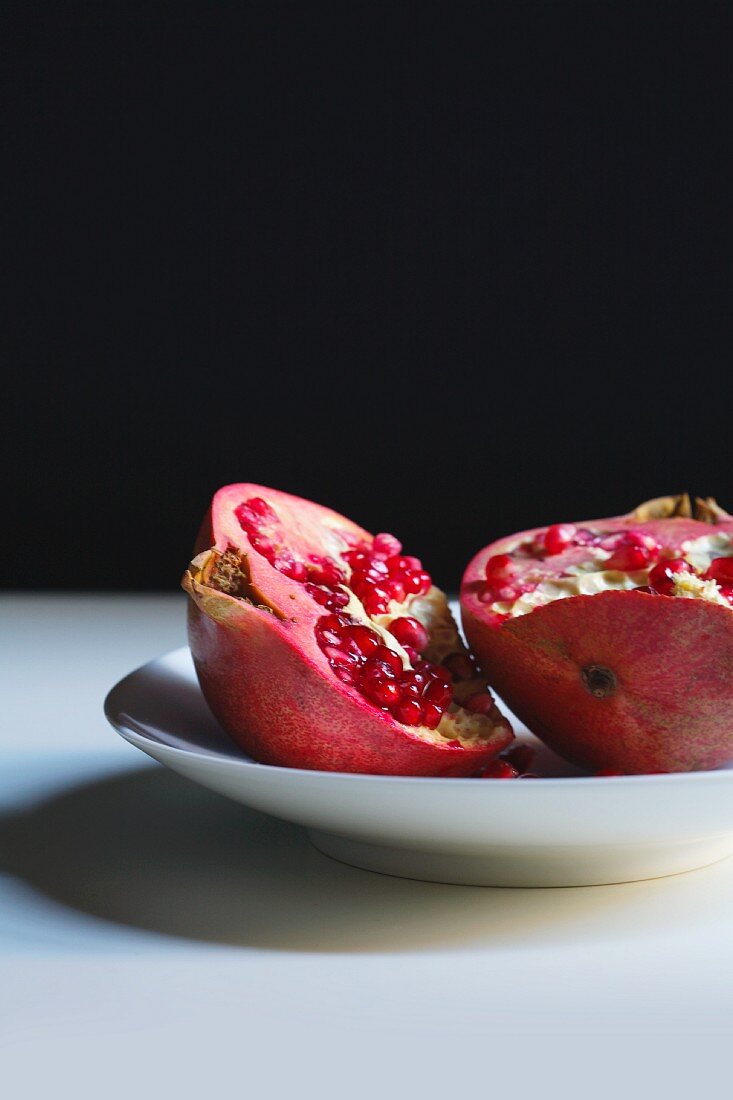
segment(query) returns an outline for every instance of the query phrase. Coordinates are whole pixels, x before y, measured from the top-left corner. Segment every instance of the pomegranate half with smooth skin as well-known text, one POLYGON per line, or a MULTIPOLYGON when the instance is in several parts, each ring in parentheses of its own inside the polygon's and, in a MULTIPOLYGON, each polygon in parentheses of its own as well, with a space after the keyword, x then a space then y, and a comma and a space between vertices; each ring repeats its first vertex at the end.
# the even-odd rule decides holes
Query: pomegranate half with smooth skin
POLYGON ((626 516, 539 528, 502 539, 479 552, 465 571, 461 595, 463 625, 468 641, 497 692, 530 729, 562 756, 591 771, 634 773, 712 769, 733 758, 733 518, 711 500, 698 500, 694 519, 687 495, 651 500, 626 516))
POLYGON ((310 769, 405 775, 468 776, 480 773, 514 739, 509 724, 499 712, 474 661, 460 639, 444 594, 433 585, 419 558, 403 555, 400 542, 388 533, 374 536, 337 513, 309 501, 258 485, 236 483, 217 491, 199 534, 196 554, 181 583, 189 595, 189 640, 202 691, 219 722, 251 756, 263 763, 310 769))

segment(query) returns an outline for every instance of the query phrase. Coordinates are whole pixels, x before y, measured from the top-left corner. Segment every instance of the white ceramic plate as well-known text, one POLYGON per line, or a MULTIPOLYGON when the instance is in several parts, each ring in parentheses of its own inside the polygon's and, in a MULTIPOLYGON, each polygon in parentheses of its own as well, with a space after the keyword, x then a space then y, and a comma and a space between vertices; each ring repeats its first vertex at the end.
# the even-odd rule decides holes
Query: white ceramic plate
MULTIPOLYGON (((201 695, 188 649, 182 648, 142 667, 117 684, 106 699, 105 712, 111 724, 129 742, 180 774, 246 805, 306 827, 316 848, 338 860, 382 873, 449 883, 502 886, 560 886, 605 884, 674 874, 716 862, 733 852, 733 769, 701 773, 599 778, 582 776, 539 744, 534 768, 542 779, 503 780, 409 778, 306 771, 258 764, 246 756, 219 727, 201 695)), ((530 739, 517 722, 514 729, 530 739)))

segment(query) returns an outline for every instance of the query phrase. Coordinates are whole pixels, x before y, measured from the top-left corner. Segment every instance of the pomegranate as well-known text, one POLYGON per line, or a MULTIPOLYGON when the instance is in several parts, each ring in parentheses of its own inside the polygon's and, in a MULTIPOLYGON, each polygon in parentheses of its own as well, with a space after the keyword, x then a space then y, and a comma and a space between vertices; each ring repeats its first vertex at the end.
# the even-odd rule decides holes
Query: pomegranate
POLYGON ((195 557, 181 582, 189 595, 189 639, 203 693, 220 723, 249 754, 263 763, 312 769, 407 775, 466 776, 480 773, 512 739, 511 727, 499 712, 474 661, 460 639, 445 598, 418 558, 403 554, 399 539, 386 533, 372 535, 337 513, 311 502, 258 485, 236 484, 217 491, 200 532, 195 557))
POLYGON ((463 578, 461 602, 465 636, 497 692, 532 731, 563 756, 594 773, 645 773, 716 768, 733 758, 733 518, 711 500, 698 500, 695 518, 687 495, 651 500, 626 516, 529 530, 500 540, 475 555, 463 578))

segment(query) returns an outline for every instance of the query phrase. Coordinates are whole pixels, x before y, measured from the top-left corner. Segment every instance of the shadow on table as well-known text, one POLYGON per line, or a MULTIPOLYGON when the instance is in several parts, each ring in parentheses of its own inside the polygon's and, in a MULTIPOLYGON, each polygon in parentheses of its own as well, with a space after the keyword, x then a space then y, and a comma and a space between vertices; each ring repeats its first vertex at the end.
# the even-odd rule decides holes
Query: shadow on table
POLYGON ((715 879, 715 868, 672 879, 624 886, 544 890, 509 890, 440 885, 386 877, 338 864, 312 849, 303 829, 246 809, 158 767, 147 767, 67 790, 24 813, 0 818, 0 867, 68 907, 105 920, 174 937, 276 950, 335 952, 373 952, 419 950, 451 945, 528 945, 587 940, 616 935, 625 914, 637 934, 647 926, 650 934, 658 930, 660 907, 670 901, 665 923, 689 920, 711 905, 710 891, 725 890, 726 877, 715 879), (701 891, 700 875, 712 876, 701 891))

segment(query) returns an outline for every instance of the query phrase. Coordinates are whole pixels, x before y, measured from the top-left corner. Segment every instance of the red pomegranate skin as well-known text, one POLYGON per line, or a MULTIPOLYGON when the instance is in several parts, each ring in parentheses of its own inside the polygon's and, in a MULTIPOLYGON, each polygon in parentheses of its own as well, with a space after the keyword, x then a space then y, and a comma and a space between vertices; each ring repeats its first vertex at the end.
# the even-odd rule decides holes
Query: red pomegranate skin
MULTIPOLYGON (((476 595, 485 581, 486 560, 542 533, 543 527, 498 540, 478 553, 465 571, 461 594, 462 621, 467 639, 497 692, 519 718, 557 753, 592 772, 611 769, 624 773, 713 769, 733 759, 733 610, 702 600, 660 596, 638 591, 609 591, 557 600, 498 625, 476 595)), ((679 515, 639 521, 645 506, 625 517, 581 522, 576 526, 613 531, 628 528, 651 534, 666 546, 722 531, 733 535, 733 520, 723 512, 719 522, 705 522, 679 515)))
POLYGON ((203 694, 220 724, 249 755, 263 763, 301 769, 415 776, 470 776, 479 773, 513 738, 505 726, 488 742, 468 747, 428 741, 371 704, 353 688, 335 679, 315 639, 313 627, 324 611, 312 602, 300 584, 273 570, 261 556, 250 552, 247 557, 252 594, 271 610, 215 590, 200 580, 211 548, 222 551, 246 540, 233 519, 233 504, 251 497, 264 497, 285 520, 295 544, 307 545, 316 527, 324 520, 335 529, 348 531, 358 539, 371 539, 371 535, 344 517, 317 504, 258 485, 244 484, 225 487, 216 494, 197 539, 197 550, 205 547, 184 576, 183 586, 189 595, 189 643, 203 694))

